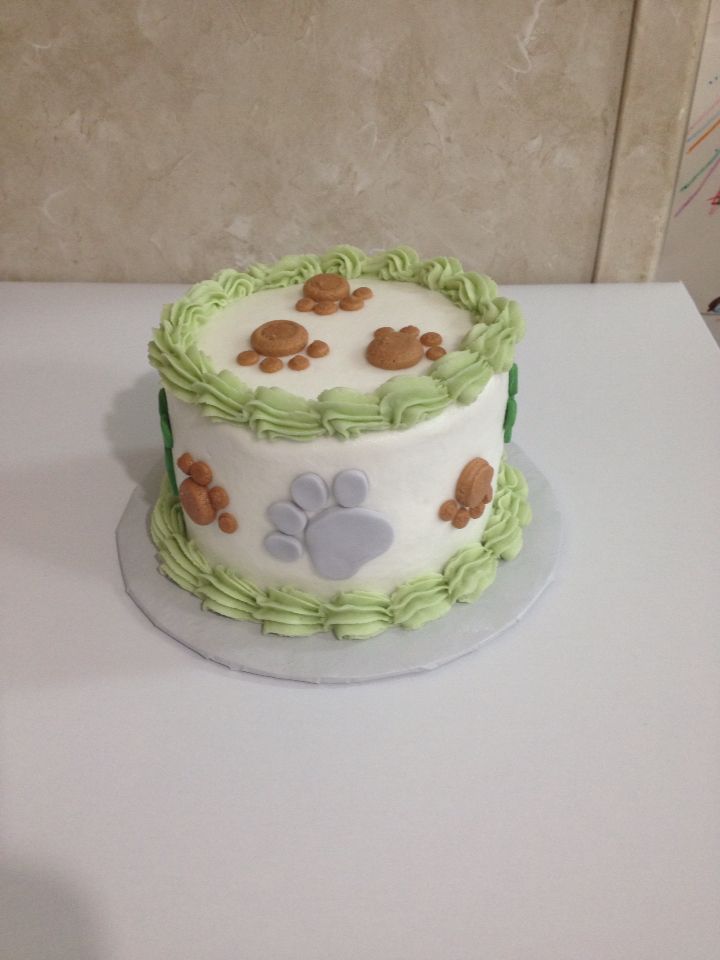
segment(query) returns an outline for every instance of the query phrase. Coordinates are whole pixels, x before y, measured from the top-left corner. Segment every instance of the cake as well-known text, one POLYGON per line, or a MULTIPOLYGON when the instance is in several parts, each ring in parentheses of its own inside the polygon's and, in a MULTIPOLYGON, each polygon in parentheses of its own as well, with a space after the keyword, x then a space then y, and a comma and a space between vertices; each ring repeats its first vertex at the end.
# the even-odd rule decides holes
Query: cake
POLYGON ((499 562, 516 557, 530 513, 525 479, 504 457, 516 414, 517 372, 513 351, 525 328, 518 304, 501 296, 489 277, 466 271, 453 257, 422 260, 407 246, 373 255, 342 245, 323 255, 289 256, 274 264, 223 270, 165 308, 148 350, 162 381, 159 403, 167 473, 151 518, 151 535, 163 574, 198 597, 208 612, 255 623, 266 633, 293 637, 328 631, 340 639, 363 640, 393 627, 415 629, 446 614, 454 604, 476 602, 493 582, 499 562))

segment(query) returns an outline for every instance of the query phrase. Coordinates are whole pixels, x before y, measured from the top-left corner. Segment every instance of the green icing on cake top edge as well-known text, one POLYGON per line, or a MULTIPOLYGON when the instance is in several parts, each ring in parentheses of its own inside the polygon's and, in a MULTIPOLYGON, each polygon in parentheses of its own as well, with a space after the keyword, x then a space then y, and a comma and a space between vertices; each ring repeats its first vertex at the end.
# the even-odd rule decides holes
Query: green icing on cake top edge
POLYGON ((489 277, 467 270, 454 258, 420 259, 413 249, 403 246, 372 255, 343 244, 322 255, 289 256, 271 265, 256 264, 243 271, 227 269, 192 287, 180 300, 166 306, 149 346, 149 361, 158 371, 165 388, 183 400, 195 404, 207 418, 242 425, 262 438, 308 441, 324 435, 346 440, 370 431, 404 429, 437 415, 453 403, 468 404, 475 400, 493 374, 511 369, 515 344, 524 335, 524 322, 517 303, 498 296, 496 285, 489 277), (353 280, 360 276, 415 283, 440 293, 469 313, 470 329, 461 349, 435 362, 423 376, 395 376, 371 393, 356 395, 361 400, 349 410, 345 397, 335 401, 333 389, 310 401, 285 391, 274 393, 263 386, 253 390, 233 373, 215 371, 209 359, 196 348, 198 332, 215 314, 229 304, 257 292, 301 283, 318 272, 334 272, 353 280), (433 390, 421 389, 421 380, 433 379, 433 390))

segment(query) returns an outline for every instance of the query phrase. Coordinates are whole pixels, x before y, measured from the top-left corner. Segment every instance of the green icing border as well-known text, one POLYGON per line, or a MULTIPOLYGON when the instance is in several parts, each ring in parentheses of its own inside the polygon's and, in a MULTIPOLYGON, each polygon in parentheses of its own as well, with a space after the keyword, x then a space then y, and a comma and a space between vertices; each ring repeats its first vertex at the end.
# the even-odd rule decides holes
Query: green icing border
POLYGON ((262 438, 309 441, 321 436, 349 439, 371 431, 405 429, 438 414, 451 404, 472 404, 494 374, 510 370, 516 342, 524 335, 524 323, 518 304, 498 295, 495 283, 486 276, 464 270, 455 258, 439 258, 422 261, 413 250, 403 246, 371 256, 351 246, 340 246, 323 255, 288 256, 271 266, 257 264, 242 272, 226 268, 212 279, 193 286, 183 298, 166 306, 149 347, 149 362, 158 369, 163 385, 180 399, 196 405, 208 419, 241 424, 262 438), (196 347, 198 331, 214 314, 231 303, 257 292, 301 283, 318 272, 334 272, 351 279, 363 276, 415 283, 441 293, 468 313, 472 324, 459 349, 443 356, 424 375, 400 375, 391 378, 370 394, 338 386, 324 391, 313 401, 276 387, 259 386, 254 390, 228 370, 216 372, 207 356, 196 347))
POLYGON ((501 465, 491 514, 480 542, 463 547, 452 556, 441 572, 415 578, 398 587, 390 595, 360 590, 341 592, 328 601, 292 587, 262 589, 225 566, 210 564, 194 542, 187 537, 182 509, 166 478, 151 517, 151 536, 159 555, 161 572, 177 584, 200 598, 203 608, 234 619, 261 623, 264 633, 303 637, 318 632, 333 632, 338 639, 367 639, 393 626, 415 629, 443 615, 457 602, 473 602, 494 582, 499 559, 511 560, 520 552, 523 540, 522 530, 531 520, 527 484, 521 472, 504 461, 501 465))

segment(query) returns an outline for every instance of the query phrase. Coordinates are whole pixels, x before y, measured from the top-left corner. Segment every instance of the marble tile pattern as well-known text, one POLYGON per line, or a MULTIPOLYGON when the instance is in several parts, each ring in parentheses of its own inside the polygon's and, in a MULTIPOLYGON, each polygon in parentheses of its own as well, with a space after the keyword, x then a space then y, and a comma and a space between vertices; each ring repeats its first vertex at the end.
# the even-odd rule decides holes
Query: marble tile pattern
POLYGON ((604 217, 594 278, 598 281, 641 281, 653 279, 663 245, 708 16, 709 0, 637 0, 604 217))
POLYGON ((193 281, 226 266, 349 242, 371 249, 406 241, 427 255, 452 254, 506 282, 586 281, 592 278, 632 17, 633 0, 439 0, 435 3, 340 0, 62 0, 4 0, 0 56, 2 216, 0 220, 0 278, 33 280, 193 281))

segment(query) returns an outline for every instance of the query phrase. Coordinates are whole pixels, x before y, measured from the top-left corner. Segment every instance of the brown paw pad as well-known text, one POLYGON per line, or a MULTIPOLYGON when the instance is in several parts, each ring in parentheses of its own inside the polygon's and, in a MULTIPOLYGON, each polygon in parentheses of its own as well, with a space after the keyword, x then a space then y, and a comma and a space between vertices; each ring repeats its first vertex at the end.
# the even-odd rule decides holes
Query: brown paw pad
POLYGON ((486 505, 491 502, 493 495, 492 483, 494 472, 490 464, 482 458, 474 458, 465 465, 456 483, 455 500, 446 500, 440 507, 438 513, 439 518, 459 529, 464 528, 470 520, 479 518, 484 512, 486 505))
POLYGON ((348 311, 353 311, 362 309, 366 300, 372 298, 374 292, 368 287, 359 287, 351 292, 350 285, 346 279, 337 274, 318 274, 308 279, 303 286, 303 297, 298 300, 295 305, 296 310, 303 312, 313 311, 319 315, 330 315, 336 312, 338 308, 348 311))
POLYGON ((190 453, 186 451, 177 460, 177 465, 187 476, 179 488, 180 503, 184 511, 193 522, 201 526, 209 525, 217 518, 220 529, 227 533, 235 532, 238 527, 237 521, 231 513, 221 513, 219 519, 217 513, 229 505, 230 499, 226 489, 220 486, 208 487, 213 478, 213 471, 205 461, 195 460, 190 453))
POLYGON ((198 525, 208 525, 214 521, 216 512, 211 503, 207 489, 190 478, 186 478, 179 487, 179 496, 182 507, 190 519, 198 525))
POLYGON ((328 274, 317 274, 306 281, 303 287, 304 297, 319 302, 333 301, 338 302, 350 295, 350 286, 346 279, 337 274, 326 273, 328 274))
POLYGON ((381 369, 390 370, 397 370, 406 369, 415 365, 423 358, 424 350, 417 336, 417 328, 407 328, 397 331, 385 326, 375 331, 373 338, 366 351, 366 358, 370 364, 381 369))
MULTIPOLYGON (((276 320, 266 322, 254 330, 251 336, 251 345, 253 349, 240 352, 235 359, 240 366, 250 366, 259 362, 259 369, 264 373, 270 374, 278 372, 284 368, 282 357, 291 357, 287 366, 294 371, 306 370, 311 365, 308 357, 317 358, 327 355, 330 347, 322 341, 314 341, 308 346, 309 335, 307 329, 301 324, 292 320, 276 320), (307 357, 300 352, 307 347, 307 357)), ((321 312, 334 312, 337 308, 337 304, 328 302, 316 304, 312 301, 309 308, 321 312)))
POLYGON ((251 345, 254 351, 266 357, 280 357, 291 356, 303 350, 307 344, 309 339, 308 331, 303 325, 292 320, 273 320, 265 323, 254 330, 251 336, 251 345))
POLYGON ((493 490, 492 485, 493 469, 487 461, 481 458, 474 458, 464 467, 456 484, 455 496, 459 503, 471 509, 478 509, 489 503, 492 498, 493 490))
POLYGON ((442 336, 434 332, 422 334, 417 326, 407 325, 397 331, 390 327, 382 327, 375 330, 372 340, 366 351, 366 357, 369 363, 379 368, 391 370, 406 369, 418 363, 424 356, 431 360, 439 359, 446 351, 439 345, 442 341, 442 336))

